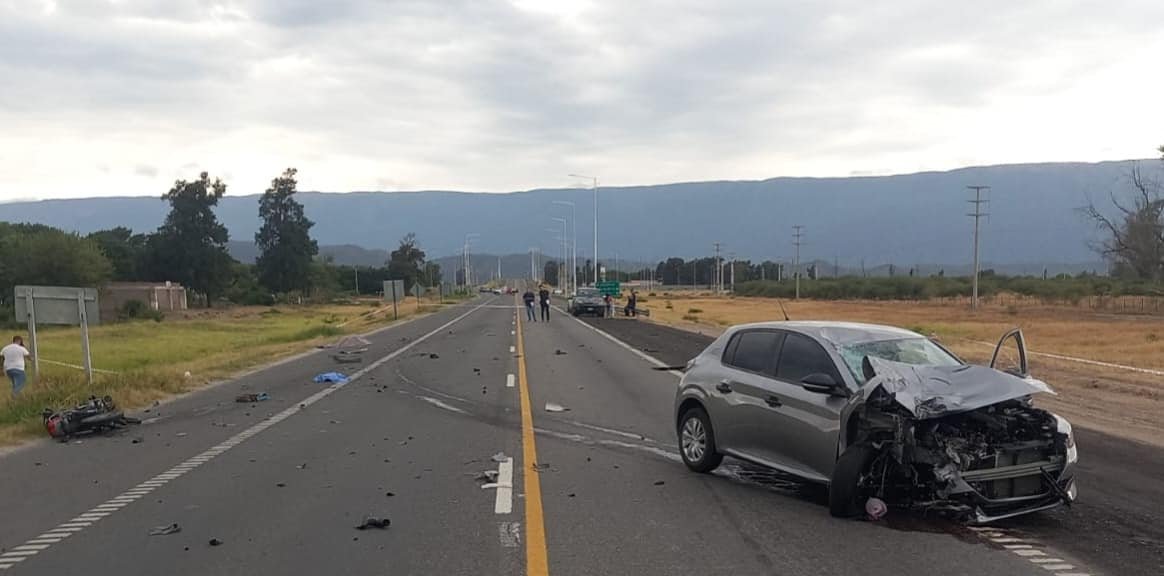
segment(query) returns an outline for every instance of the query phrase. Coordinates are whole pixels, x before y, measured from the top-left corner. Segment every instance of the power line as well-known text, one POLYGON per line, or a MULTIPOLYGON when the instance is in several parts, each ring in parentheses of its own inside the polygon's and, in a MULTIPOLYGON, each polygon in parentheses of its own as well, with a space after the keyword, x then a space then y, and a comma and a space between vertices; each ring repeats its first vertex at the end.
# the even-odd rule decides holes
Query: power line
POLYGON ((979 225, 981 217, 989 215, 989 212, 983 212, 982 208, 983 204, 988 204, 989 200, 985 200, 980 197, 983 190, 990 190, 989 186, 974 185, 976 186, 967 186, 967 188, 974 191, 975 198, 967 202, 973 205, 973 211, 967 215, 974 219, 973 260, 972 301, 972 309, 978 309, 979 254, 979 225))

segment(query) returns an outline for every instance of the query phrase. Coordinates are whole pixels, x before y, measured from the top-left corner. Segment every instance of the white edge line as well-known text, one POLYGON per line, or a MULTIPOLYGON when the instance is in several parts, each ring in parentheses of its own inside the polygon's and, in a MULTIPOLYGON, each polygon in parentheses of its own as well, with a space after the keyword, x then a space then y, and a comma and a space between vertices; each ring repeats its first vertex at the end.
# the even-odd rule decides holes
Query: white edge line
MULTIPOLYGON (((668 366, 664 362, 633 347, 614 336, 571 315, 566 313, 555 305, 556 310, 585 327, 597 333, 653 365, 657 367, 664 367, 668 366)), ((683 373, 676 370, 667 370, 665 372, 682 379, 683 373)))

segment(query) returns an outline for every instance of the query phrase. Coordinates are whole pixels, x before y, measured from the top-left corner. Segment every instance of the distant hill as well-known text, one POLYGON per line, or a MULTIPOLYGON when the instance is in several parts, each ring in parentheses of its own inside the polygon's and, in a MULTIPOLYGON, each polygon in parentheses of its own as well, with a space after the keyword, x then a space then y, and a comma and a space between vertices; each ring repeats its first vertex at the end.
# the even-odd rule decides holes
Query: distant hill
MULTIPOLYGON (((721 242, 725 253, 755 260, 792 260, 792 224, 804 225, 802 260, 838 261, 840 266, 857 269, 863 259, 868 269, 889 262, 908 267, 920 262, 962 266, 970 260, 972 227, 968 217, 967 184, 991 185, 989 217, 982 221, 982 258, 997 265, 1019 265, 1038 270, 1044 265, 1092 266, 1097 256, 1087 247, 1094 228, 1077 212, 1092 196, 1103 204, 1111 191, 1123 190, 1131 161, 1122 162, 1031 164, 980 167, 896 176, 840 178, 776 178, 760 181, 727 181, 602 188, 600 192, 600 253, 604 260, 656 261, 667 256, 710 256, 715 242, 721 242)), ((580 263, 592 253, 592 193, 585 189, 555 189, 499 194, 436 191, 406 192, 300 193, 307 215, 316 222, 312 235, 340 261, 380 264, 402 235, 414 231, 429 256, 458 254, 467 233, 477 233, 474 251, 521 255, 538 245, 546 255, 558 253, 551 216, 568 214, 554 200, 575 201, 578 212, 578 255, 580 263)), ((120 225, 147 232, 159 226, 168 207, 159 198, 93 198, 0 204, 0 220, 38 222, 84 233, 120 225)), ((241 255, 258 227, 257 196, 225 196, 216 212, 240 244, 231 248, 241 255)), ((1141 163, 1146 170, 1158 171, 1162 163, 1150 160, 1141 163)))

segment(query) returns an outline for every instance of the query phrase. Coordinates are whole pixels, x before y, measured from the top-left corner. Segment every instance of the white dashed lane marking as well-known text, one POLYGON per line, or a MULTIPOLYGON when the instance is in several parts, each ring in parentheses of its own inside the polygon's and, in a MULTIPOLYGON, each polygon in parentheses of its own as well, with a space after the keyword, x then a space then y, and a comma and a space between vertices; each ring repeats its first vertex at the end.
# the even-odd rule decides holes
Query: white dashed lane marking
POLYGON ((1050 556, 1042 548, 1042 544, 1034 539, 1002 529, 987 527, 969 527, 979 536, 993 543, 1056 576, 1092 576, 1087 572, 1075 571, 1079 569, 1064 559, 1050 556))
POLYGON ((506 387, 511 388, 515 387, 515 375, 513 374, 508 374, 507 376, 506 383, 506 387))
POLYGON ((51 545, 80 531, 111 514, 118 511, 131 502, 180 477, 255 435, 297 413, 304 407, 312 405, 438 333, 457 323, 483 306, 479 305, 356 372, 346 382, 333 384, 284 410, 256 424, 225 441, 148 480, 39 536, 0 554, 0 570, 6 570, 28 558, 48 549, 51 545))

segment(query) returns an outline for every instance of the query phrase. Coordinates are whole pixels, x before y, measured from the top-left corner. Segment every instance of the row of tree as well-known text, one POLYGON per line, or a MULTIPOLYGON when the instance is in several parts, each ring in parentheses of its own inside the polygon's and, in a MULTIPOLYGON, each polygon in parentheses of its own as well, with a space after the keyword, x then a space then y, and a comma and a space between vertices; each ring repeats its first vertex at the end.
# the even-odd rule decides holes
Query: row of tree
POLYGON ((253 266, 238 262, 227 252, 228 230, 218 221, 213 209, 226 191, 226 184, 204 172, 194 181, 179 180, 162 197, 171 207, 162 225, 152 233, 140 234, 122 226, 81 236, 42 225, 0 223, 0 305, 9 301, 17 284, 95 286, 111 281, 175 281, 186 287, 208 306, 219 300, 253 304, 268 303, 286 295, 321 296, 337 290, 355 290, 364 294, 380 291, 384 279, 404 279, 407 291, 417 282, 432 284, 441 282, 439 266, 427 262, 414 234, 406 234, 383 267, 358 268, 333 266, 329 260, 318 258, 318 245, 309 232, 313 225, 294 196, 297 191, 296 169, 290 168, 274 180, 258 201, 261 226, 254 239, 260 255, 253 266))

